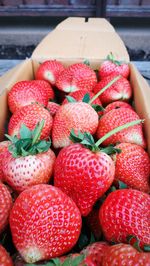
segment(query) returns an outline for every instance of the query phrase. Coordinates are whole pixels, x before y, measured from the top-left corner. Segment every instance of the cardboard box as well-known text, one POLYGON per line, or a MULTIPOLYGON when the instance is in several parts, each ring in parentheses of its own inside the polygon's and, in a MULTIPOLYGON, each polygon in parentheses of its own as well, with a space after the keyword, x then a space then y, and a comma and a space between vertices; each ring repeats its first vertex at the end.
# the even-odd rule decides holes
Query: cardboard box
MULTIPOLYGON (((25 61, 9 71, 3 76, 0 79, 0 139, 3 139, 8 114, 7 97, 7 93, 16 82, 23 80, 29 80, 34 79, 34 74, 40 63, 48 59, 58 59, 66 65, 69 65, 76 62, 82 62, 86 59, 88 59, 93 69, 98 69, 101 63, 111 51, 117 59, 129 62, 129 56, 123 42, 112 26, 107 20, 98 18, 91 18, 86 22, 84 18, 68 18, 61 23, 50 33, 44 38, 34 51, 31 58, 26 60, 25 61)), ((145 136, 147 141, 149 154, 150 154, 150 89, 148 84, 140 74, 136 68, 132 63, 129 63, 131 72, 130 79, 134 94, 135 107, 137 112, 142 119, 145 119, 144 126, 145 136)))

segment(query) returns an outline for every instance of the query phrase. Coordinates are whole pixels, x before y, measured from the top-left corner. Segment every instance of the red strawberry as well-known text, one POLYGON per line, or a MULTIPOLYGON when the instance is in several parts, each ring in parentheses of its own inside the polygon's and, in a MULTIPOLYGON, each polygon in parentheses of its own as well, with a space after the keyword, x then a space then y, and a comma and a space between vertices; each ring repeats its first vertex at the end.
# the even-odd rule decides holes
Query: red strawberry
POLYGON ((54 116, 59 108, 60 106, 58 103, 49 101, 47 107, 48 111, 50 112, 51 116, 54 116))
POLYGON ((96 242, 92 244, 91 244, 84 249, 81 253, 86 255, 86 259, 88 259, 88 257, 90 257, 95 266, 103 265, 102 264, 102 262, 104 254, 107 253, 108 247, 109 249, 109 244, 106 242, 96 242))
POLYGON ((121 153, 113 155, 112 154, 112 158, 115 162, 115 179, 123 182, 128 186, 132 188, 140 190, 144 192, 149 192, 150 190, 149 180, 150 172, 150 160, 147 152, 140 146, 135 144, 127 143, 122 143, 118 145, 115 147, 121 149, 121 153))
POLYGON ((86 218, 86 223, 88 227, 89 227, 91 231, 94 235, 95 239, 99 240, 101 238, 102 232, 99 220, 99 209, 93 208, 94 209, 90 212, 86 218))
POLYGON ((42 87, 43 90, 47 91, 48 97, 49 100, 53 100, 55 95, 54 96, 54 92, 51 85, 47 81, 43 80, 34 80, 35 84, 37 84, 41 87, 42 87))
POLYGON ((35 77, 37 78, 35 79, 41 80, 45 80, 49 82, 50 84, 55 85, 56 81, 56 80, 60 74, 64 69, 64 67, 61 62, 60 62, 56 60, 50 60, 43 62, 39 67, 37 71, 35 77))
MULTIPOLYGON (((97 136, 98 138, 102 138, 106 133, 126 123, 139 119, 139 117, 134 111, 129 109, 130 108, 118 108, 120 109, 115 109, 109 112, 102 116, 99 122, 99 123, 97 131, 97 136)), ((103 145, 106 146, 110 144, 115 144, 118 142, 126 142, 138 144, 144 148, 146 147, 145 141, 143 135, 142 129, 142 125, 140 124, 141 125, 136 125, 129 128, 123 130, 115 134, 103 142, 103 145)))
MULTIPOLYGON (((105 91, 99 96, 100 99, 103 105, 106 105, 114 101, 120 100, 125 101, 127 101, 131 98, 132 94, 132 90, 131 86, 129 82, 126 78, 122 77, 119 78, 121 79, 119 79, 105 91)), ((94 88, 94 93, 96 94, 97 92, 102 90, 116 75, 113 74, 107 77, 106 77, 99 82, 98 82, 94 88)))
POLYGON ((0 182, 0 233, 1 233, 8 223, 8 220, 11 208, 12 208, 12 200, 11 195, 8 189, 4 184, 0 182))
POLYGON ((112 52, 107 58, 107 60, 106 60, 102 63, 100 68, 99 71, 99 77, 102 78, 103 78, 112 74, 114 74, 119 75, 119 74, 126 78, 128 78, 130 72, 129 65, 126 63, 116 60, 115 59, 113 55, 112 56, 112 52))
POLYGON ((0 246, 0 266, 13 266, 13 264, 12 260, 10 256, 7 252, 5 248, 1 245, 0 246))
POLYGON ((101 197, 108 189, 112 183, 114 178, 115 170, 114 164, 111 158, 105 153, 100 151, 94 152, 91 151, 80 144, 73 144, 69 146, 62 149, 59 153, 56 159, 54 170, 54 184, 58 187, 74 200, 80 210, 82 215, 85 216, 89 214, 93 206, 97 199, 101 197))
POLYGON ((24 106, 28 105, 32 103, 38 102, 43 105, 46 106, 47 106, 48 102, 48 94, 46 90, 38 83, 36 81, 32 80, 33 81, 21 81, 15 84, 11 89, 8 94, 8 103, 10 111, 13 113, 18 109, 24 106))
POLYGON ((8 151, 3 162, 3 171, 5 180, 15 191, 20 192, 29 187, 38 184, 44 183, 48 183, 51 177, 53 172, 53 168, 55 160, 55 156, 54 152, 50 148, 50 142, 43 141, 39 140, 42 129, 42 125, 40 123, 32 132, 24 126, 20 129, 20 139, 12 138, 12 144, 9 148, 10 152, 8 151))
POLYGON ((104 111, 104 115, 105 114, 114 109, 124 108, 128 108, 132 110, 133 110, 132 106, 129 104, 125 102, 121 101, 116 101, 114 102, 113 102, 107 105, 104 111))
POLYGON ((10 143, 9 141, 4 141, 0 142, 0 181, 4 181, 4 175, 2 169, 2 163, 3 159, 5 156, 5 154, 10 143))
POLYGON ((143 192, 137 190, 129 189, 124 189, 120 190, 117 190, 109 194, 100 209, 99 217, 103 232, 107 240, 119 243, 121 242, 126 243, 128 235, 135 235, 139 240, 141 246, 146 245, 150 243, 150 196, 143 192))
POLYGON ((11 135, 18 135, 22 124, 24 124, 31 130, 33 130, 38 122, 42 121, 43 120, 45 121, 44 126, 42 130, 41 137, 41 139, 44 139, 49 138, 53 120, 52 117, 49 112, 45 108, 38 104, 34 103, 23 107, 18 110, 14 113, 10 119, 8 127, 8 134, 11 135))
POLYGON ((81 222, 82 222, 80 213, 74 202, 65 194, 57 188, 50 185, 40 184, 27 189, 22 192, 18 197, 15 202, 10 215, 10 226, 14 244, 19 252, 26 262, 31 263, 41 260, 45 260, 56 257, 68 252, 76 243, 78 239, 80 233, 81 227, 81 222))
POLYGON ((77 133, 79 129, 82 133, 87 131, 93 134, 96 132, 98 124, 98 115, 94 109, 88 104, 83 102, 76 102, 74 103, 69 103, 61 106, 58 110, 54 118, 52 132, 52 139, 54 148, 59 148, 64 147, 70 144, 72 142, 69 138, 71 129, 74 129, 77 133))
POLYGON ((120 243, 122 244, 120 244, 114 245, 109 247, 103 258, 102 265, 103 266, 109 266, 107 265, 116 266, 138 266, 149 266, 150 264, 150 254, 148 253, 143 252, 139 252, 133 247, 129 245, 120 243))
POLYGON ((97 80, 95 72, 90 67, 83 63, 77 63, 70 66, 61 73, 56 81, 56 86, 58 89, 69 93, 77 90, 83 90, 92 91, 95 86, 97 82, 97 80))

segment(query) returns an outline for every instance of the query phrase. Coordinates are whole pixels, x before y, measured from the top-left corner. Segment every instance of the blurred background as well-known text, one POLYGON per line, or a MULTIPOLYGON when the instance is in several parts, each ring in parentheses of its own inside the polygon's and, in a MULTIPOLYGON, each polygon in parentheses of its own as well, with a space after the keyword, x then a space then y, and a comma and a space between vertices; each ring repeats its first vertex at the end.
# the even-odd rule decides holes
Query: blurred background
POLYGON ((74 0, 14 0, 0 0, 0 59, 23 59, 30 56, 34 48, 47 33, 54 29, 57 24, 69 16, 84 17, 87 19, 90 17, 105 17, 110 21, 125 43, 127 47, 132 60, 149 61, 150 57, 150 0, 74 0))

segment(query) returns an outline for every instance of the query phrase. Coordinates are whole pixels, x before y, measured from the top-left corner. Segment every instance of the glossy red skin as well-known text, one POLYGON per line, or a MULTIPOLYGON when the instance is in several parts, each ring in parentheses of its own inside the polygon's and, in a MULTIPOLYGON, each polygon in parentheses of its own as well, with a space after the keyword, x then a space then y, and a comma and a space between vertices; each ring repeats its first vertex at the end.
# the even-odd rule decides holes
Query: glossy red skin
POLYGON ((3 170, 5 181, 11 186, 13 190, 17 191, 19 193, 25 189, 29 187, 34 185, 48 183, 52 177, 54 164, 56 157, 54 153, 50 148, 47 152, 40 153, 35 155, 30 155, 23 157, 14 158, 12 154, 9 152, 7 152, 7 159, 3 161, 3 170))
POLYGON ((10 119, 8 126, 8 134, 12 136, 13 135, 18 135, 19 137, 19 132, 22 124, 24 124, 31 130, 33 130, 37 124, 37 123, 42 121, 43 120, 45 121, 44 126, 41 133, 40 139, 45 139, 49 138, 52 126, 53 121, 52 117, 49 112, 45 108, 38 104, 34 103, 23 107, 18 110, 14 113, 10 119))
POLYGON ((128 78, 130 72, 129 65, 125 63, 123 63, 120 65, 118 65, 109 60, 105 60, 102 64, 100 68, 98 73, 100 78, 103 78, 112 74, 121 75, 126 78, 128 78))
MULTIPOLYGON (((115 128, 116 128, 129 122, 140 119, 138 115, 134 111, 127 108, 120 108, 118 109, 114 109, 111 111, 102 116, 100 120, 99 119, 99 123, 97 131, 97 138, 99 139, 105 135, 107 133, 115 128)), ((144 149, 146 146, 145 140, 144 138, 142 128, 142 124, 138 124, 138 125, 133 126, 123 130, 115 134, 104 141, 102 145, 107 146, 111 144, 115 144, 119 142, 123 142, 132 143, 142 146, 144 149)))
POLYGON ((0 266, 13 266, 13 264, 12 260, 10 256, 6 250, 1 244, 0 246, 0 266))
POLYGON ((53 121, 52 136, 52 140, 54 148, 61 148, 67 146, 72 143, 69 137, 70 137, 70 133, 73 128, 76 134, 77 134, 79 129, 82 133, 84 132, 88 132, 92 134, 92 135, 96 132, 98 124, 98 115, 96 112, 89 104, 81 102, 76 102, 74 103, 70 103, 62 105, 58 110, 55 116, 53 121))
POLYGON ((60 256, 70 251, 77 241, 80 234, 82 221, 80 213, 74 202, 66 195, 62 191, 55 187, 50 185, 45 184, 41 184, 32 187, 23 191, 18 197, 15 202, 10 215, 10 226, 13 240, 14 244, 21 255, 26 262, 31 263, 42 260, 47 260, 55 257, 60 256))
POLYGON ((54 102, 48 102, 47 108, 51 115, 51 116, 55 116, 56 113, 60 106, 60 105, 54 102))
POLYGON ((60 62, 56 60, 48 60, 44 62, 39 66, 39 67, 35 75, 35 78, 39 80, 45 80, 49 82, 50 84, 55 85, 57 79, 61 72, 65 69, 61 62, 60 62))
POLYGON ((135 144, 127 143, 122 143, 116 146, 116 147, 120 149, 121 149, 121 153, 117 154, 115 154, 111 156, 115 163, 115 180, 119 180, 123 182, 130 188, 137 189, 147 193, 150 192, 150 185, 149 181, 150 173, 150 159, 148 153, 140 146, 135 144))
POLYGON ((133 247, 127 244, 121 244, 123 243, 111 246, 108 248, 106 253, 103 258, 102 266, 109 266, 107 265, 116 266, 122 266, 120 265, 127 266, 149 266, 150 264, 150 254, 148 253, 143 252, 139 252, 133 247))
MULTIPOLYGON (((126 78, 122 77, 119 79, 112 85, 102 93, 99 97, 103 105, 106 105, 114 101, 120 100, 124 101, 128 101, 131 98, 132 94, 132 90, 131 86, 129 82, 126 78)), ((111 81, 116 77, 116 75, 112 75, 107 77, 106 77, 97 83, 95 87, 94 88, 94 92, 95 94, 100 91, 111 81)))
POLYGON ((8 149, 8 147, 10 143, 10 141, 3 141, 1 142, 0 143, 0 181, 2 181, 3 183, 4 179, 4 175, 2 169, 2 162, 5 156, 5 154, 8 149))
POLYGON ((84 147, 80 144, 73 144, 69 146, 62 149, 59 153, 56 159, 54 169, 54 185, 59 188, 74 200, 80 210, 82 216, 87 216, 91 211, 93 206, 97 199, 101 197, 108 189, 111 185, 114 179, 115 169, 114 164, 111 158, 106 154, 102 152, 97 152, 95 153, 84 147))
POLYGON ((132 110, 134 110, 131 105, 125 102, 121 101, 115 101, 109 104, 105 107, 104 114, 105 114, 114 109, 124 108, 128 108, 132 110))
POLYGON ((106 242, 96 242, 92 244, 91 244, 88 246, 82 251, 80 252, 86 255, 86 259, 91 258, 91 259, 95 266, 103 265, 102 264, 102 262, 104 254, 107 253, 108 247, 109 249, 109 244, 106 242))
POLYGON ((35 84, 37 84, 42 87, 42 89, 46 91, 48 95, 48 100, 53 100, 55 96, 54 91, 51 85, 47 81, 43 80, 34 80, 35 84))
POLYGON ((34 80, 30 81, 21 81, 16 83, 11 89, 8 94, 8 103, 10 111, 13 113, 18 109, 24 106, 28 105, 32 103, 37 102, 44 106, 47 106, 49 97, 48 98, 48 94, 44 87, 38 82, 37 82, 34 80))
POLYGON ((7 225, 8 224, 8 220, 11 208, 12 208, 12 200, 11 195, 8 189, 4 184, 0 182, 0 233, 2 232, 7 225))
POLYGON ((95 72, 90 67, 85 64, 81 63, 75 63, 77 64, 73 64, 63 71, 59 76, 56 82, 56 87, 60 90, 64 91, 68 93, 79 90, 85 90, 92 91, 95 86, 97 82, 97 78, 95 72))
POLYGON ((95 239, 98 240, 100 239, 102 235, 102 231, 99 220, 99 209, 95 209, 93 208, 91 212, 90 212, 86 218, 86 223, 88 227, 94 235, 95 239))
POLYGON ((150 196, 143 192, 137 190, 129 189, 123 189, 121 190, 117 190, 109 194, 100 209, 99 216, 100 221, 105 238, 109 241, 112 241, 116 243, 127 243, 127 236, 132 235, 136 236, 140 241, 141 247, 150 243, 150 196))

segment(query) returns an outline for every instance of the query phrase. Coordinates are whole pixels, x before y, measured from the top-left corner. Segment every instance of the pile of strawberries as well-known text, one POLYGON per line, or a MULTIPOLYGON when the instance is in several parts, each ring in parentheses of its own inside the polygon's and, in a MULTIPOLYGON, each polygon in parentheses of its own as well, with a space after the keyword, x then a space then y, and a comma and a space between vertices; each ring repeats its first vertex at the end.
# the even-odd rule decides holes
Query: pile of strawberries
POLYGON ((45 265, 50 266, 54 265, 121 266, 150 266, 150 179, 150 161, 143 132, 143 122, 134 109, 132 88, 129 81, 130 71, 128 64, 114 60, 112 53, 101 65, 98 71, 94 71, 86 62, 73 64, 65 68, 61 62, 54 60, 46 61, 39 66, 35 76, 35 80, 17 82, 8 93, 8 105, 11 112, 8 128, 7 140, 0 142, 0 266, 45 265))

